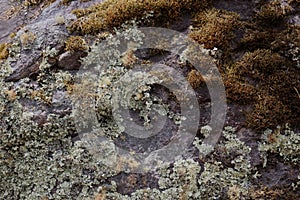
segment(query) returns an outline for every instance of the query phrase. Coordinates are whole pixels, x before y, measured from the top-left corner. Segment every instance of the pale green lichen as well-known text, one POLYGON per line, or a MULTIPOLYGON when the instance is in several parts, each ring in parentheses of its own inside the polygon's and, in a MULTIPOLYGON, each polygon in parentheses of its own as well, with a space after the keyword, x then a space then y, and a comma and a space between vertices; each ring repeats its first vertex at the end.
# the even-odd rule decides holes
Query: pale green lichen
POLYGON ((292 161, 293 163, 297 163, 299 162, 300 150, 300 137, 299 133, 296 133, 290 129, 288 125, 285 125, 287 126, 283 128, 279 127, 276 130, 272 131, 271 129, 267 129, 262 136, 263 142, 259 145, 259 150, 264 153, 262 154, 264 159, 264 166, 266 166, 267 162, 267 152, 279 154, 282 157, 287 161, 292 161))

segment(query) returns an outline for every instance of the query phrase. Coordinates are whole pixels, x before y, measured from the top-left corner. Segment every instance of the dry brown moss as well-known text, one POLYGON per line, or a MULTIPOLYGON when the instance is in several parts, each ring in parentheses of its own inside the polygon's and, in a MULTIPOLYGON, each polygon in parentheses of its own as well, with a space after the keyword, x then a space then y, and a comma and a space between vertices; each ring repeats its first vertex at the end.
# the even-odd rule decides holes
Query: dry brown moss
POLYGON ((197 10, 207 5, 207 1, 183 0, 169 0, 171 1, 163 0, 107 0, 102 3, 92 6, 86 9, 79 9, 72 11, 78 18, 69 28, 70 31, 77 31, 82 34, 95 34, 101 31, 105 30, 109 30, 113 28, 119 26, 127 21, 135 19, 140 19, 150 12, 154 13, 153 14, 153 19, 156 23, 160 23, 169 22, 176 19, 181 16, 185 12, 189 12, 193 10, 197 10))
POLYGON ((261 187, 263 188, 259 188, 251 192, 250 193, 250 198, 248 199, 260 199, 277 200, 284 200, 299 199, 299 195, 297 195, 294 193, 289 189, 283 188, 285 189, 274 189, 266 187, 261 187))
POLYGON ((193 24, 194 28, 188 36, 193 39, 199 43, 204 45, 205 48, 210 48, 217 47, 223 49, 227 47, 230 41, 234 36, 233 31, 235 27, 236 27, 238 23, 239 15, 236 13, 223 10, 214 9, 210 9, 205 12, 200 12, 195 18, 193 24))
POLYGON ((4 43, 2 44, 0 44, 0 60, 4 60, 5 59, 9 56, 8 45, 9 44, 4 43))
POLYGON ((287 3, 280 0, 273 0, 269 2, 268 2, 261 7, 259 11, 256 15, 255 18, 260 24, 269 25, 274 25, 274 24, 279 22, 280 21, 292 11, 292 7, 288 4, 287 3))
POLYGON ((276 36, 273 32, 267 31, 266 30, 248 29, 244 35, 240 43, 241 48, 244 50, 255 51, 253 50, 260 49, 268 49, 271 47, 271 43, 275 40, 276 36))
POLYGON ((255 79, 263 79, 268 75, 273 73, 277 70, 283 68, 285 64, 285 60, 282 56, 277 53, 273 53, 271 50, 265 49, 259 49, 252 52, 247 52, 240 61, 236 64, 236 68, 244 75, 247 75, 255 79))
POLYGON ((238 61, 230 67, 227 67, 223 74, 224 83, 228 99, 236 103, 241 104, 253 105, 253 110, 246 114, 246 122, 249 127, 258 130, 263 130, 267 128, 273 128, 278 125, 282 125, 287 122, 297 125, 300 121, 300 98, 299 94, 300 86, 300 70, 294 67, 292 62, 278 53, 275 53, 268 49, 259 49, 252 52, 248 52, 238 61))
POLYGON ((188 81, 192 87, 193 88, 195 89, 200 87, 201 85, 205 83, 205 82, 199 71, 192 69, 194 70, 192 70, 188 73, 187 78, 188 81))
POLYGON ((65 45, 65 51, 75 52, 76 51, 85 51, 89 48, 88 47, 84 39, 80 36, 70 36, 66 42, 65 43, 66 47, 65 45))
POLYGON ((54 0, 26 0, 22 3, 26 6, 32 6, 30 7, 35 6, 37 6, 43 3, 46 5, 50 5, 52 3, 56 1, 54 0))
POLYGON ((272 128, 282 124, 285 123, 289 122, 291 111, 285 104, 283 104, 279 97, 272 96, 268 94, 258 94, 257 102, 254 106, 254 109, 246 115, 247 119, 246 120, 248 126, 254 129, 259 130, 263 130, 267 128, 265 127, 272 127, 272 128))
POLYGON ((248 104, 253 102, 255 98, 257 90, 256 89, 254 86, 248 83, 244 80, 243 79, 231 76, 228 76, 223 79, 226 92, 227 99, 233 102, 235 102, 239 104, 248 104))

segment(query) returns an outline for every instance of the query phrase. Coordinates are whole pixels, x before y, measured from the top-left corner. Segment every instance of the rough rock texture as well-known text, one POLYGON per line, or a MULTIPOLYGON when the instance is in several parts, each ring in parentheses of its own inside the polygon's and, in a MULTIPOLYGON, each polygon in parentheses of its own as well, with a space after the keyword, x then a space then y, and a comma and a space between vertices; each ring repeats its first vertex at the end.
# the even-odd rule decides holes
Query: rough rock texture
MULTIPOLYGON (((75 9, 85 8, 101 2, 102 0, 44 1, 25 1, 27 2, 40 2, 30 7, 16 1, 9 2, 0 0, 0 42, 8 43, 9 57, 0 61, 0 199, 156 199, 300 199, 300 140, 298 107, 300 100, 300 80, 288 81, 299 78, 299 49, 296 36, 299 32, 299 2, 282 0, 260 1, 217 0, 210 3, 208 9, 192 15, 184 13, 178 19, 167 23, 167 27, 189 34, 192 30, 200 34, 194 37, 214 47, 207 51, 214 59, 223 76, 229 101, 222 137, 211 153, 205 157, 198 153, 210 148, 199 144, 211 130, 206 126, 211 116, 211 101, 207 87, 197 76, 191 76, 189 81, 194 87, 201 113, 198 132, 194 141, 187 149, 187 154, 168 165, 158 165, 158 170, 145 173, 139 173, 123 170, 124 166, 133 170, 137 165, 135 161, 122 157, 111 167, 115 157, 115 146, 127 150, 132 154, 159 149, 171 141, 179 129, 180 117, 180 106, 175 96, 166 88, 151 83, 155 80, 148 77, 140 81, 152 86, 144 88, 132 95, 136 101, 129 103, 131 120, 141 125, 146 124, 151 112, 146 107, 156 103, 167 108, 163 110, 169 117, 164 126, 157 135, 144 139, 134 137, 118 129, 112 115, 113 111, 109 104, 114 90, 110 87, 137 62, 141 65, 151 63, 168 65, 186 77, 195 69, 190 63, 184 63, 178 55, 160 50, 145 49, 123 54, 120 60, 112 60, 113 67, 101 71, 99 80, 95 80, 82 88, 77 83, 77 72, 83 65, 93 59, 94 42, 98 43, 109 37, 109 33, 105 31, 92 35, 77 35, 86 41, 89 46, 86 50, 71 51, 65 47, 69 37, 80 33, 67 30, 79 17, 84 27, 85 16, 100 18, 103 13, 94 8, 78 17, 71 12, 75 9), (97 134, 107 136, 114 144, 96 140, 91 136, 90 142, 96 142, 100 157, 93 156, 84 142, 87 136, 81 133, 90 131, 90 125, 78 128, 82 122, 74 112, 74 101, 84 98, 90 99, 78 109, 84 113, 97 113, 97 119, 102 129, 97 134), (271 123, 273 113, 282 123, 280 127, 272 126, 272 131, 263 126, 263 130, 246 125, 249 113, 258 110, 253 121, 271 123), (95 84, 100 88, 97 92, 89 90, 95 84), (201 28, 210 31, 216 35, 206 35, 201 28), (283 119, 295 122, 290 128, 283 119), (9 13, 11 4, 15 6, 14 14, 9 13), (284 110, 287 103, 292 102, 291 109, 284 110), (285 98, 284 88, 290 88, 286 93, 292 95, 285 98), (254 73, 264 71, 263 77, 254 73), (259 87, 264 87, 263 93, 258 92, 259 87), (270 73, 276 70, 281 71, 276 75, 270 73), (96 107, 90 107, 90 102, 95 102, 96 107), (286 117, 289 111, 297 113, 286 117), (221 36, 225 41, 218 42, 221 36), (237 12, 241 18, 235 18, 237 12), (274 4, 276 13, 272 11, 274 4), (281 30, 287 31, 281 35, 281 30), (220 48, 214 48, 220 44, 220 48)), ((158 23, 157 18, 152 21, 151 14, 143 19, 158 23)), ((116 8, 116 13, 125 13, 124 7, 116 8)), ((131 81, 120 89, 125 90, 131 85, 131 81)), ((118 33, 117 27, 109 27, 114 29, 113 34, 118 33)), ((120 4, 134 2, 122 0, 120 4)), ((118 54, 114 49, 107 53, 118 54)), ((108 0, 113 5, 118 1, 108 0)), ((170 1, 177 5, 178 1, 170 1)))

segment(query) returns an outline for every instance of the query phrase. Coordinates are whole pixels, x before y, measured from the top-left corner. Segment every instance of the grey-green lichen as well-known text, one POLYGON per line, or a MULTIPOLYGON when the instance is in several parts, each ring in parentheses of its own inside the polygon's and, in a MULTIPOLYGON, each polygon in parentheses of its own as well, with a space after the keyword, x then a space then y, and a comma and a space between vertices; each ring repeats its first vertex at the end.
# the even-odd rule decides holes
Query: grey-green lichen
POLYGON ((300 137, 299 133, 296 133, 290 129, 288 125, 285 125, 287 126, 283 128, 278 126, 276 130, 267 129, 262 136, 263 142, 259 145, 259 150, 264 153, 262 155, 264 159, 264 166, 266 166, 267 162, 267 153, 274 153, 278 154, 282 157, 287 161, 291 161, 294 163, 299 163, 300 151, 300 137))
MULTIPOLYGON (((77 133, 74 114, 61 115, 47 110, 47 105, 56 105, 55 93, 60 92, 66 94, 66 99, 87 95, 96 100, 96 113, 103 119, 108 119, 103 129, 106 136, 113 138, 119 136, 122 132, 111 117, 112 108, 111 103, 112 85, 118 79, 128 72, 128 67, 124 61, 122 52, 110 50, 106 52, 107 59, 97 60, 101 68, 101 62, 110 61, 106 68, 102 71, 97 82, 93 82, 98 88, 93 94, 85 90, 84 84, 74 84, 75 77, 71 73, 60 71, 52 71, 46 61, 47 56, 55 55, 55 51, 48 48, 40 66, 41 72, 35 81, 26 78, 21 80, 16 84, 4 82, 4 78, 11 72, 10 63, 15 58, 11 57, 1 64, 0 77, 0 121, 1 125, 0 134, 0 190, 1 198, 6 199, 116 199, 124 200, 141 199, 171 199, 249 199, 250 192, 255 188, 250 179, 259 177, 259 172, 250 165, 250 148, 236 136, 236 130, 232 127, 225 127, 221 141, 214 147, 202 144, 202 140, 196 137, 193 144, 194 148, 207 155, 188 158, 179 157, 174 163, 158 166, 155 174, 158 179, 158 188, 147 188, 139 189, 130 194, 120 194, 117 190, 117 182, 107 180, 119 174, 119 170, 109 167, 114 152, 114 147, 111 143, 103 142, 98 150, 103 154, 103 160, 95 158, 87 148, 83 141, 74 141, 73 135, 77 133), (34 116, 42 114, 35 107, 42 105, 43 112, 47 113, 45 121, 40 124, 34 120, 34 116), (121 58, 116 60, 109 60, 112 55, 121 58), (28 106, 24 101, 32 102, 33 106, 28 106)), ((267 131, 265 132, 264 141, 260 146, 260 151, 277 153, 287 159, 298 163, 299 151, 299 135, 286 128, 283 133, 267 131)), ((156 82, 159 80, 141 73, 137 73, 141 79, 140 85, 132 86, 138 88, 130 99, 122 102, 121 106, 139 110, 145 120, 149 114, 149 108, 155 109, 162 115, 168 114, 179 121, 181 115, 172 114, 162 102, 159 102, 163 109, 152 108, 152 104, 154 100, 149 93, 150 88, 142 85, 156 82)), ((98 50, 96 44, 85 61, 86 67, 97 59, 96 54, 98 50)), ((212 127, 204 126, 200 131, 205 138, 210 132, 212 127)), ((125 92, 126 85, 120 84, 118 89, 125 92)), ((291 184, 296 191, 299 186, 299 182, 291 184)), ((119 42, 112 39, 111 45, 119 42)), ((134 37, 138 44, 138 37, 134 37)), ((15 51, 10 51, 11 55, 15 51)), ((88 81, 86 86, 90 86, 88 81)), ((148 125, 146 120, 144 125, 148 125)), ((135 82, 131 84, 140 84, 135 82)))

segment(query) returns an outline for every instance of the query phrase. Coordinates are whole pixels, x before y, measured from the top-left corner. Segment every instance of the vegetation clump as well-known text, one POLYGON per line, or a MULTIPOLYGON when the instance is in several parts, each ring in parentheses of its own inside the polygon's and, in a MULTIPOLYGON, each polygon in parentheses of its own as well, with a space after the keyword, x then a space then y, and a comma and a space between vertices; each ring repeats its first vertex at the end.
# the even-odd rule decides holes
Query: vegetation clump
POLYGON ((211 49, 215 47, 222 49, 224 49, 229 46, 230 40, 234 37, 233 30, 238 24, 239 15, 236 13, 223 10, 211 9, 204 12, 200 12, 194 19, 193 28, 189 36, 200 44, 204 44, 204 47, 211 49))
POLYGON ((205 83, 205 82, 199 71, 193 69, 193 70, 190 71, 187 76, 187 79, 192 87, 195 89, 200 87, 201 85, 205 83))
POLYGON ((85 9, 79 9, 72 11, 78 18, 69 28, 70 31, 76 31, 82 34, 96 34, 100 32, 100 31, 111 30, 115 27, 119 27, 119 26, 127 21, 133 20, 137 20, 141 19, 151 12, 152 18, 156 24, 170 22, 179 18, 184 12, 188 12, 202 8, 207 5, 207 1, 181 0, 170 0, 172 1, 160 0, 155 1, 153 0, 107 0, 103 2, 85 9))
POLYGON ((8 58, 9 55, 8 46, 6 43, 2 43, 1 45, 0 43, 0 60, 4 60, 4 59, 8 58))
POLYGON ((258 20, 259 23, 264 24, 271 25, 279 22, 292 11, 292 7, 288 4, 283 1, 279 0, 270 0, 272 1, 265 3, 267 4, 262 5, 258 13, 256 14, 255 19, 258 20))
POLYGON ((241 74, 249 76, 252 78, 257 79, 263 80, 265 77, 271 74, 276 72, 279 69, 284 69, 285 63, 286 60, 281 56, 277 53, 273 53, 271 50, 265 49, 259 49, 252 52, 247 52, 243 57, 237 64, 238 69, 239 69, 241 74))
POLYGON ((278 125, 288 121, 291 119, 291 112, 292 112, 289 107, 290 106, 285 105, 278 97, 269 95, 270 94, 261 94, 257 96, 257 103, 254 104, 254 108, 246 114, 247 119, 246 120, 247 125, 252 128, 258 130, 262 130, 266 128, 264 127, 275 127, 278 125))
POLYGON ((88 47, 84 39, 80 36, 72 36, 70 37, 69 37, 65 43, 66 47, 65 45, 65 51, 75 52, 76 51, 85 51, 89 48, 88 47))

